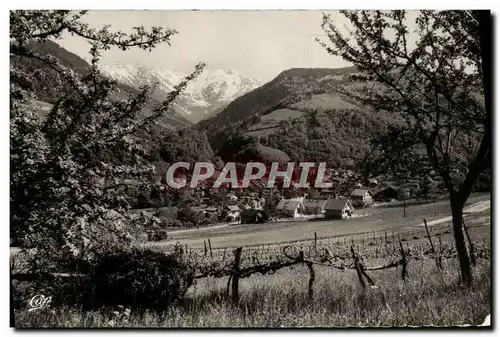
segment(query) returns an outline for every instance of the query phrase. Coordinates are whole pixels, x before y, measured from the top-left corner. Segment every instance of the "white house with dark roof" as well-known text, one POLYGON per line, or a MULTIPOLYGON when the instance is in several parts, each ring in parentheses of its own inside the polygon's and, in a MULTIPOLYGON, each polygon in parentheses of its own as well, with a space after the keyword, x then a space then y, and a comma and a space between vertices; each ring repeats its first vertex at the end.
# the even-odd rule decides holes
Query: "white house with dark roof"
POLYGON ((225 207, 225 211, 227 214, 226 218, 230 220, 231 221, 233 221, 239 218, 240 216, 241 210, 239 206, 237 205, 226 205, 225 207))
POLYGON ((351 199, 352 199, 354 205, 359 206, 364 206, 371 205, 373 202, 373 195, 371 191, 369 189, 365 188, 356 188, 351 195, 351 199))
POLYGON ((325 209, 325 219, 345 219, 350 218, 354 210, 354 208, 350 200, 346 199, 328 199, 324 207, 325 209))
POLYGON ((277 212, 282 216, 289 217, 294 217, 292 218, 300 217, 303 213, 304 215, 305 209, 303 203, 304 197, 299 197, 301 198, 284 199, 280 200, 276 208, 277 212))

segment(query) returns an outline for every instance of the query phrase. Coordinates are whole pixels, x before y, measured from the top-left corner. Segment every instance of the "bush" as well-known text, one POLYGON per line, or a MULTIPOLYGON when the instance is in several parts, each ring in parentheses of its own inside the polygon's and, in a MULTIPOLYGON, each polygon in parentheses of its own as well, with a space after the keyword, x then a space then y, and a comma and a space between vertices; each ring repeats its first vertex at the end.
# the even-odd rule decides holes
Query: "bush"
MULTIPOLYGON (((90 264, 86 263, 79 270, 83 275, 79 277, 54 277, 47 273, 38 273, 35 281, 16 285, 14 290, 16 300, 14 305, 18 308, 26 305, 34 294, 42 294, 52 297, 51 306, 75 306, 92 309, 108 306, 120 305, 137 309, 143 308, 148 309, 164 310, 182 298, 193 281, 194 269, 184 260, 179 250, 169 255, 162 253, 148 250, 132 249, 134 250, 112 251, 102 255, 90 264)), ((64 269, 74 275, 77 271, 74 265, 64 269)))
POLYGON ((193 281, 194 271, 188 264, 183 261, 179 253, 168 255, 158 252, 134 249, 130 251, 123 251, 110 254, 101 258, 95 269, 92 281, 95 288, 95 305, 122 305, 134 308, 147 308, 163 310, 182 298, 193 281))
POLYGON ((148 240, 151 241, 158 241, 167 240, 168 238, 168 231, 164 229, 158 229, 154 230, 150 230, 147 232, 148 240))

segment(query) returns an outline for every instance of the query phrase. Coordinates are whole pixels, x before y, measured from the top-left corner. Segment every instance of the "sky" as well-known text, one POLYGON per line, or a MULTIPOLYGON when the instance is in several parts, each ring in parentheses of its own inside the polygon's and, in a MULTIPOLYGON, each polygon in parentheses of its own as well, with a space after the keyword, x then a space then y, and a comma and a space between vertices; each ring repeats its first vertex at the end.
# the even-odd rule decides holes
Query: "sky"
MULTIPOLYGON (((338 57, 329 55, 314 39, 318 37, 326 41, 326 37, 321 28, 322 11, 158 11, 148 10, 126 11, 90 11, 83 19, 95 28, 108 24, 113 29, 128 32, 135 26, 161 26, 176 29, 179 33, 171 38, 171 46, 164 44, 149 52, 136 49, 125 51, 114 49, 103 53, 101 62, 105 64, 139 64, 150 67, 157 67, 186 72, 192 71, 198 62, 203 61, 211 69, 235 70, 247 76, 264 81, 269 81, 286 69, 297 67, 314 68, 318 67, 339 68, 350 65, 338 57)), ((66 35, 58 43, 75 54, 88 59, 89 44, 78 37, 66 35)), ((342 26, 345 20, 338 12, 325 12, 330 14, 337 25, 342 26)))

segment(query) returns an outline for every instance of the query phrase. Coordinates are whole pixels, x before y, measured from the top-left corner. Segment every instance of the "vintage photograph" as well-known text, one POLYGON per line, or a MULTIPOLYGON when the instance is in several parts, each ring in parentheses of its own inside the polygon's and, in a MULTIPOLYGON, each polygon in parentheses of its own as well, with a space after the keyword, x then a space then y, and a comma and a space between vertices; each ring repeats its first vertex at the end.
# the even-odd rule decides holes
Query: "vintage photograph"
POLYGON ((10 10, 10 151, 10 324, 12 328, 388 328, 442 327, 491 329, 492 301, 492 156, 493 20, 490 10, 430 10, 10 10))

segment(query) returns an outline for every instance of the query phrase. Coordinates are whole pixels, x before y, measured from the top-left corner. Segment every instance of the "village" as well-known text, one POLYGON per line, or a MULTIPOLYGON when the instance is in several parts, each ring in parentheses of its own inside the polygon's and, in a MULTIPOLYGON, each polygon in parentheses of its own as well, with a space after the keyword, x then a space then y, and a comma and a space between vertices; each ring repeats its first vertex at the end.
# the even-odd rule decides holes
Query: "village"
POLYGON ((355 173, 348 169, 329 169, 327 180, 333 183, 333 188, 284 189, 274 188, 268 188, 264 181, 250 188, 237 188, 200 186, 194 189, 184 189, 184 198, 190 198, 191 203, 177 206, 137 209, 133 210, 132 214, 144 213, 154 215, 162 222, 147 231, 148 241, 159 241, 168 239, 168 232, 184 229, 199 229, 205 227, 219 225, 245 225, 243 224, 319 219, 346 220, 357 216, 356 210, 381 204, 414 199, 427 199, 437 194, 441 188, 439 176, 432 171, 430 177, 414 179, 402 179, 405 177, 388 177, 382 176, 370 179, 365 186, 355 178, 355 173), (352 186, 345 188, 346 184, 353 181, 352 186))

